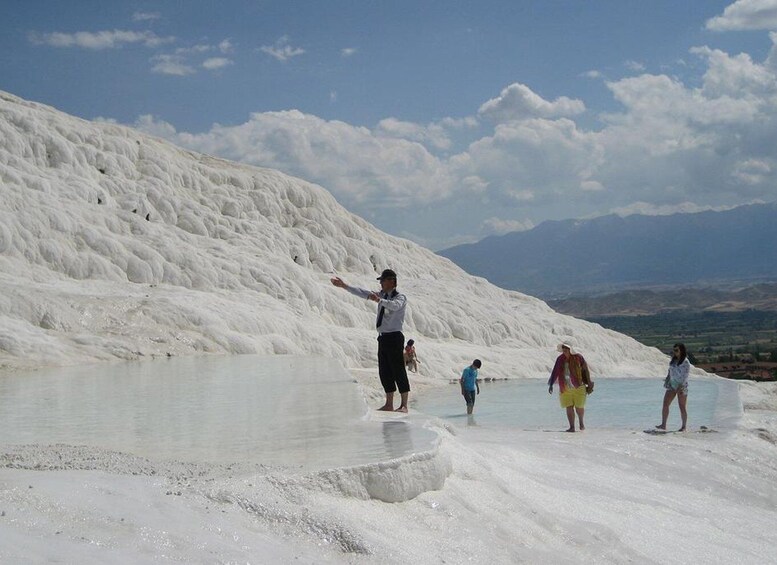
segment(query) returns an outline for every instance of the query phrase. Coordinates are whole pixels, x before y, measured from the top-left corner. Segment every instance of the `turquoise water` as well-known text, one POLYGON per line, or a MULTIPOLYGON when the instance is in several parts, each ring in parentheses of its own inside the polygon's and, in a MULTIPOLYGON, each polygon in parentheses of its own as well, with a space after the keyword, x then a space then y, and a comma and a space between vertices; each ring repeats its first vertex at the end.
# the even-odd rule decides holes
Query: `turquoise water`
MULTIPOLYGON (((477 397, 472 420, 479 425, 516 427, 523 429, 565 429, 567 425, 565 410, 559 406, 557 386, 552 396, 548 394, 546 380, 523 379, 481 383, 481 394, 477 397)), ((662 402, 664 394, 663 379, 599 378, 595 383, 595 391, 587 399, 585 421, 587 428, 647 429, 660 423, 662 402)), ((728 429, 736 425, 742 411, 736 383, 722 379, 691 379, 688 399, 689 429, 697 429, 701 426, 716 429, 728 429)), ((418 395, 415 402, 415 409, 456 423, 467 424, 466 409, 459 385, 455 385, 418 395)), ((680 425, 679 410, 676 399, 670 408, 669 429, 677 429, 680 425)))

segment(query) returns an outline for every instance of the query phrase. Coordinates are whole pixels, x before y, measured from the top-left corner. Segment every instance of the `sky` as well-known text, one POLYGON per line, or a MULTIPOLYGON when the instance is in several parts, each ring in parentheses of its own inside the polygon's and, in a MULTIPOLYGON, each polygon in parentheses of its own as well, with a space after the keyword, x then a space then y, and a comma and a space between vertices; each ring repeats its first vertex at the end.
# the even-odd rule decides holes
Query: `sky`
POLYGON ((129 125, 197 151, 282 171, 323 186, 348 209, 385 231, 435 250, 533 226, 545 220, 634 213, 656 214, 726 208, 745 203, 774 201, 777 162, 777 75, 777 2, 773 0, 663 0, 424 2, 299 1, 75 2, 4 0, 0 6, 0 89, 86 119, 99 119, 129 125))
MULTIPOLYGON (((0 563, 340 563, 344 564, 535 563, 767 563, 777 547, 777 512, 777 384, 725 381, 723 391, 740 390, 731 421, 719 426, 700 416, 701 389, 722 380, 693 368, 689 386, 689 433, 655 436, 640 432, 658 422, 668 355, 596 324, 559 314, 538 299, 496 287, 418 245, 380 231, 349 212, 322 188, 273 170, 259 169, 193 153, 126 127, 87 122, 0 91, 0 449, 0 563), (373 411, 384 399, 377 372, 374 305, 330 284, 333 273, 352 284, 372 289, 383 266, 394 267, 408 302, 404 331, 415 339, 421 365, 411 376, 410 413, 399 421, 373 411), (585 356, 597 387, 586 404, 587 431, 570 435, 557 395, 544 392, 560 341, 570 342, 585 356), (522 386, 536 382, 550 417, 539 426, 520 427, 479 416, 498 403, 509 413, 520 410, 523 397, 498 394, 487 379, 522 379, 522 386), (598 406, 612 391, 613 378, 644 378, 654 386, 642 401, 653 406, 623 426, 602 426, 598 406), (329 425, 324 470, 288 463, 288 450, 306 441, 293 421, 329 425), (330 459, 353 451, 354 434, 370 434, 376 445, 412 447, 406 457, 393 454, 356 466, 330 459), (481 358, 483 382, 471 421, 454 381, 474 358, 481 358), (280 429, 289 434, 280 462, 252 443, 251 431, 280 429), (420 395, 451 396, 452 415, 441 420, 423 412, 420 395), (427 439, 416 443, 402 429, 416 425, 427 439), (340 437, 343 423, 359 421, 340 437), (273 394, 287 399, 270 408, 273 394)), ((679 422, 674 404, 669 424, 679 422)), ((306 455, 323 449, 316 441, 306 455)))

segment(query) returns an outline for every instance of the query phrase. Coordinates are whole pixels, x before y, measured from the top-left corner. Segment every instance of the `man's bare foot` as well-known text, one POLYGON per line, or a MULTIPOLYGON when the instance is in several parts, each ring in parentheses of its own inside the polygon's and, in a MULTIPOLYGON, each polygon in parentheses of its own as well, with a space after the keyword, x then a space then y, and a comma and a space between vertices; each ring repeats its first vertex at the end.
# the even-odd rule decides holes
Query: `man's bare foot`
POLYGON ((685 432, 686 430, 686 428, 684 427, 680 427, 682 428, 678 429, 678 432, 685 432))
POLYGON ((666 428, 666 426, 661 424, 655 426, 656 429, 665 430, 666 428))
POLYGON ((581 425, 580 425, 579 429, 581 430, 579 431, 583 431, 585 430, 585 426, 581 425))
POLYGON ((400 412, 407 413, 408 411, 408 407, 403 405, 401 406, 394 411, 396 412, 400 412))
POLYGON ((394 405, 385 404, 385 405, 377 409, 379 411, 394 411, 393 406, 394 405))
POLYGON ((568 432, 574 432, 576 431, 575 428, 570 428, 564 431, 568 432))

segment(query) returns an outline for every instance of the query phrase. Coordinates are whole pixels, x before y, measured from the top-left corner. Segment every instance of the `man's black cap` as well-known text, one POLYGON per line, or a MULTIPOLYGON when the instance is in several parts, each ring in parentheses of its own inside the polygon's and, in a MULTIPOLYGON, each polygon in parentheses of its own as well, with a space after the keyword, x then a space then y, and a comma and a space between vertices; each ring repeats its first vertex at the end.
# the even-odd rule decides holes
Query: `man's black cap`
POLYGON ((396 280, 397 279, 397 275, 396 274, 393 270, 389 269, 385 269, 382 273, 380 277, 377 278, 377 280, 381 281, 385 279, 392 279, 396 280))

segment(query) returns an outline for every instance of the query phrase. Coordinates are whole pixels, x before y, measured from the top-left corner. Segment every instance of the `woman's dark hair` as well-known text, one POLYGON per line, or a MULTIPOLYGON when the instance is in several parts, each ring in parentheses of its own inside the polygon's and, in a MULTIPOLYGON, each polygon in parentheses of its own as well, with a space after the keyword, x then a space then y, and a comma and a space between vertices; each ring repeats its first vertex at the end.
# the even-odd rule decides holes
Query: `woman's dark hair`
POLYGON ((479 359, 475 359, 473 362, 473 364, 476 368, 480 368, 482 365, 481 361, 479 359))
POLYGON ((679 349, 680 356, 675 363, 675 358, 673 354, 671 363, 676 365, 682 364, 685 360, 687 356, 686 346, 682 343, 675 343, 673 347, 673 353, 675 349, 679 349))
POLYGON ((409 339, 407 342, 407 346, 412 346, 414 344, 414 340, 413 339, 409 339))

